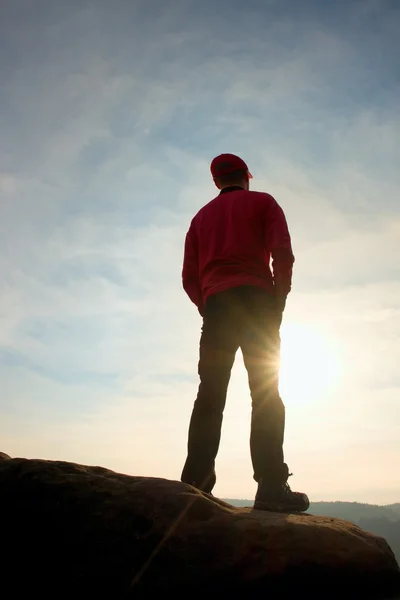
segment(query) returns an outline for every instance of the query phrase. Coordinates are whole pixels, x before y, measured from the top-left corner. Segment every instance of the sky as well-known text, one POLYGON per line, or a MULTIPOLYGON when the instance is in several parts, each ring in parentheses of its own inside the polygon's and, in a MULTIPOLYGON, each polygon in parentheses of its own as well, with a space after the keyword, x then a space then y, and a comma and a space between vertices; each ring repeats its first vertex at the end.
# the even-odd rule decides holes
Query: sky
MULTIPOLYGON (((293 474, 291 488, 309 493, 311 501, 346 500, 381 504, 400 502, 400 266, 399 151, 400 129, 400 4, 389 0, 279 0, 228 1, 160 0, 3 0, 0 13, 0 449, 10 455, 101 465, 123 473, 179 480, 186 454, 188 423, 196 394, 200 315, 182 290, 181 275, 184 239, 192 216, 218 193, 208 173, 211 159, 222 151, 242 155, 253 174, 252 189, 272 193, 286 214, 296 259, 282 330, 281 393, 286 406, 285 457, 293 474)), ((250 398, 242 358, 239 351, 230 384, 217 463, 216 496, 252 499, 255 493, 249 450, 250 398)))

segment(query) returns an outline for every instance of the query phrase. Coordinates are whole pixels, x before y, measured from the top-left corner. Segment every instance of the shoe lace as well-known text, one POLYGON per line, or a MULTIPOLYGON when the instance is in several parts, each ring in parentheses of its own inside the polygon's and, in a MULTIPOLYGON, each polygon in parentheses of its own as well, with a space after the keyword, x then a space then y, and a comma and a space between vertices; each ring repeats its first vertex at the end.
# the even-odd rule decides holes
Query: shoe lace
MULTIPOLYGON (((283 487, 286 492, 291 492, 291 489, 289 484, 288 481, 286 481, 283 487)), ((288 478, 294 475, 292 474, 294 473, 289 473, 288 476, 288 478)))

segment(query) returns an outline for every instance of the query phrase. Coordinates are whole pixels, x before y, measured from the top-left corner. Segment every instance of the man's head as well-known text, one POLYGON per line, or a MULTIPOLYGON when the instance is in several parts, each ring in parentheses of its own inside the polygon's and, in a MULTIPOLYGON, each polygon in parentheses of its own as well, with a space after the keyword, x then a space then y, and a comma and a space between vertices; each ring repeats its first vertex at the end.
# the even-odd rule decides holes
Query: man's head
POLYGON ((239 156, 232 154, 221 154, 213 159, 210 166, 212 177, 216 186, 220 189, 232 186, 239 186, 246 190, 249 190, 249 180, 252 176, 249 171, 247 165, 239 156))

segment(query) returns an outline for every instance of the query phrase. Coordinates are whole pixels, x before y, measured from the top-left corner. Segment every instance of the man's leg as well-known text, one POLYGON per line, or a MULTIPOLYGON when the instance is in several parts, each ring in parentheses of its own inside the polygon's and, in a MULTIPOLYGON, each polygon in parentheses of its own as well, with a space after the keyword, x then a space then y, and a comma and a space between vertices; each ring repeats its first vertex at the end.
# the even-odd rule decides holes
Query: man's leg
POLYGON ((198 372, 200 379, 198 393, 194 406, 189 427, 187 459, 182 473, 181 480, 209 493, 213 489, 216 480, 215 469, 215 461, 218 451, 220 440, 222 422, 228 386, 238 344, 235 324, 232 319, 232 311, 229 300, 229 294, 223 293, 210 298, 205 309, 201 339, 198 372))
POLYGON ((281 316, 276 308, 274 298, 256 291, 245 299, 247 319, 243 323, 241 346, 245 365, 248 373, 252 402, 251 435, 250 439, 251 453, 254 471, 254 478, 258 483, 258 488, 254 508, 282 512, 298 512, 308 510, 309 500, 304 493, 292 492, 288 484, 289 470, 284 461, 283 447, 285 423, 285 408, 279 393, 280 326, 281 316))
POLYGON ((276 310, 273 297, 262 291, 255 290, 244 298, 244 317, 241 345, 245 367, 248 373, 249 384, 252 400, 251 434, 250 443, 254 474, 254 478, 257 482, 261 479, 277 480, 285 470, 283 448, 285 421, 285 408, 279 393, 279 368, 280 350, 279 317, 276 310))

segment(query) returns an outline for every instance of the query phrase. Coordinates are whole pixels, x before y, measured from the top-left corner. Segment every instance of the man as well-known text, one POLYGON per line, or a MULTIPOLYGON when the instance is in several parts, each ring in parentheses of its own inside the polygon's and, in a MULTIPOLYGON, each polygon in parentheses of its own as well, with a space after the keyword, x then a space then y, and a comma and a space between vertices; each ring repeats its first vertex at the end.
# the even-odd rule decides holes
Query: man
POLYGON ((284 461, 283 446, 285 419, 285 409, 279 394, 279 381, 280 327, 287 296, 290 291, 294 259, 289 231, 283 211, 271 195, 249 190, 249 181, 252 177, 245 162, 238 155, 222 154, 213 159, 210 169, 215 184, 220 191, 219 195, 201 209, 193 219, 186 236, 182 276, 183 287, 203 318, 198 369, 200 383, 189 426, 188 453, 181 480, 210 494, 216 482, 215 461, 219 446, 224 407, 232 368, 237 350, 241 349, 248 377, 252 401, 250 447, 255 481, 259 483, 253 508, 281 512, 307 511, 310 502, 305 494, 292 492, 288 484, 289 470, 284 461))

